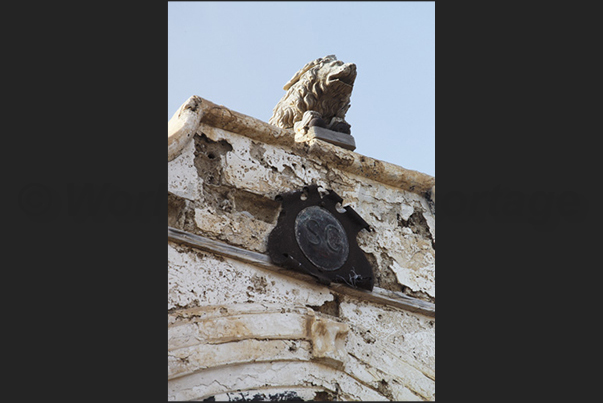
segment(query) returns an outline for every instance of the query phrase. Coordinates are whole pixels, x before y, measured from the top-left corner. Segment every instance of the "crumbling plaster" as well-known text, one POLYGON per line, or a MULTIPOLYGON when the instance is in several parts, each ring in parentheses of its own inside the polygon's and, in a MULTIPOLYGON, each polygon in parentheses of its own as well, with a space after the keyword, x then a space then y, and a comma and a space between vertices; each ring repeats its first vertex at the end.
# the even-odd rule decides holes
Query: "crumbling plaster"
MULTIPOLYGON (((432 204, 426 196, 395 188, 341 169, 341 163, 324 162, 303 148, 295 150, 255 141, 249 138, 201 123, 193 139, 170 164, 168 191, 188 201, 187 206, 191 219, 181 224, 181 228, 258 252, 266 253, 267 237, 276 224, 276 214, 271 215, 273 220, 257 219, 247 206, 272 202, 279 193, 296 190, 313 183, 328 189, 333 189, 356 211, 369 223, 371 231, 361 230, 357 240, 362 250, 373 258, 378 286, 396 291, 402 291, 431 302, 435 302, 435 218, 432 204), (197 151, 199 142, 228 144, 228 152, 205 155, 197 151), (208 171, 195 168, 195 159, 211 160, 215 170, 211 178, 212 184, 208 184, 208 171), (237 195, 245 192, 252 199, 245 205, 237 195), (416 218, 413 226, 408 224, 412 214, 416 218)), ((336 147, 320 141, 320 147, 336 147)), ((279 206, 274 206, 275 213, 279 206)))
POLYGON ((263 269, 254 267, 239 261, 211 254, 200 252, 184 246, 168 243, 168 309, 185 308, 219 305, 237 303, 263 303, 280 304, 284 306, 291 304, 320 306, 326 302, 333 300, 333 295, 325 288, 263 269))
MULTIPOLYGON (((168 400, 251 400, 252 396, 274 399, 400 401, 435 400, 435 318, 429 316, 335 292, 328 287, 228 257, 168 241, 168 400)), ((337 192, 370 226, 370 230, 361 230, 356 240, 373 266, 377 286, 435 303, 435 182, 432 177, 364 156, 315 139, 297 144, 291 130, 281 129, 197 97, 191 97, 174 116, 187 122, 172 122, 168 142, 168 223, 172 227, 259 253, 266 253, 267 237, 276 224, 280 206, 274 197, 283 192, 294 191, 312 183, 337 192)))
POLYGON ((336 299, 326 286, 312 284, 236 261, 178 245, 168 244, 170 281, 168 297, 171 308, 168 318, 168 354, 170 385, 174 399, 199 399, 234 390, 259 390, 256 383, 241 376, 232 380, 234 386, 227 386, 229 376, 218 369, 228 365, 231 372, 257 375, 257 371, 267 371, 284 363, 291 363, 296 371, 308 372, 312 375, 288 381, 281 376, 266 380, 267 386, 320 386, 316 391, 329 390, 345 400, 388 400, 374 391, 381 391, 392 400, 432 400, 435 394, 434 319, 422 315, 346 297, 339 301, 334 315, 321 313, 321 308, 336 299), (183 302, 189 307, 181 310, 183 302))

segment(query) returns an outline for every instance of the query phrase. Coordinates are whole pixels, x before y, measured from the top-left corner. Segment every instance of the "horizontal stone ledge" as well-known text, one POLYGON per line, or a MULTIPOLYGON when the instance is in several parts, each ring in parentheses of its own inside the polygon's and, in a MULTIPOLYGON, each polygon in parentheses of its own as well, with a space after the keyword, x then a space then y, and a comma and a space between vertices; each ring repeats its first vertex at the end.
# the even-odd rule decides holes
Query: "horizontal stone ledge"
MULTIPOLYGON (((199 235, 173 228, 168 226, 168 241, 188 245, 207 252, 214 253, 235 259, 276 272, 309 282, 316 283, 313 277, 274 265, 268 255, 250 251, 199 235)), ((435 317, 435 304, 408 296, 402 293, 383 289, 375 286, 372 292, 354 288, 338 283, 332 283, 327 287, 336 293, 353 297, 422 314, 431 317, 435 317)))
POLYGON ((177 326, 183 324, 191 323, 196 321, 224 317, 226 313, 231 316, 234 315, 252 315, 278 312, 302 315, 307 315, 311 309, 306 306, 295 305, 284 307, 279 304, 247 302, 243 304, 237 303, 226 305, 208 305, 185 308, 175 309, 168 313, 168 326, 177 326))
POLYGON ((430 193, 435 185, 435 178, 424 173, 400 167, 400 166, 363 155, 326 142, 316 138, 311 139, 306 142, 295 142, 295 130, 280 128, 252 117, 229 109, 197 96, 192 96, 181 107, 171 120, 168 130, 169 148, 168 162, 174 158, 192 137, 189 133, 194 133, 200 123, 242 135, 257 141, 275 145, 280 145, 292 148, 301 155, 305 153, 322 161, 327 162, 337 168, 353 174, 371 179, 384 184, 422 195, 430 193))

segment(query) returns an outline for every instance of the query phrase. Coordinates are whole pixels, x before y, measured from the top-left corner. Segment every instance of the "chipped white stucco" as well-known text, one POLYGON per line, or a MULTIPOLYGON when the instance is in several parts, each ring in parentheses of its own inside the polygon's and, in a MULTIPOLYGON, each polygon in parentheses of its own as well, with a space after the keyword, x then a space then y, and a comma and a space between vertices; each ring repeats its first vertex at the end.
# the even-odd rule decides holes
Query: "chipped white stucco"
MULTIPOLYGON (((255 396, 300 397, 305 400, 435 400, 435 318, 349 295, 341 296, 328 287, 221 255, 168 241, 168 400, 239 400, 255 396)), ((235 124, 230 120, 209 124, 202 119, 190 140, 168 163, 168 190, 175 201, 168 212, 172 224, 183 230, 254 252, 266 253, 268 236, 276 224, 279 208, 274 199, 278 194, 312 184, 336 191, 370 226, 370 231, 361 230, 356 240, 372 264, 379 287, 435 303, 435 212, 433 203, 422 193, 413 192, 410 184, 404 189, 392 185, 397 179, 390 176, 387 184, 380 181, 378 173, 391 166, 313 139, 307 144, 284 146, 284 131, 274 131, 274 142, 262 141, 273 137, 255 131, 267 130, 263 123, 246 117, 245 135, 224 129, 235 124)), ((410 171, 409 178, 421 176, 410 171)), ((392 172, 405 172, 397 166, 392 172)), ((223 116, 238 116, 234 111, 223 116)))

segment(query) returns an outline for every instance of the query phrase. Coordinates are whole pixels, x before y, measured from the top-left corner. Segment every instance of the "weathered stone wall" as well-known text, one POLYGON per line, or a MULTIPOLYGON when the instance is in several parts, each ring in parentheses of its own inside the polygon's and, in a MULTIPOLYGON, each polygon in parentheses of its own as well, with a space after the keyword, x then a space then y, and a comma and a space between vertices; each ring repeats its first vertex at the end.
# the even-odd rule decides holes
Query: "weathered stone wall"
MULTIPOLYGON (((236 400, 296 398, 306 400, 431 400, 435 399, 435 315, 416 312, 346 293, 287 272, 271 270, 211 251, 168 241, 168 259, 169 399, 174 400, 236 400)), ((292 134, 198 98, 197 104, 185 112, 196 113, 192 127, 169 158, 168 226, 254 252, 267 253, 267 236, 275 226, 281 206, 274 198, 280 193, 300 190, 306 185, 314 184, 336 191, 370 226, 370 230, 362 230, 356 239, 374 269, 376 288, 400 293, 426 303, 435 304, 435 229, 434 180, 429 176, 381 162, 318 140, 295 144, 292 134)))

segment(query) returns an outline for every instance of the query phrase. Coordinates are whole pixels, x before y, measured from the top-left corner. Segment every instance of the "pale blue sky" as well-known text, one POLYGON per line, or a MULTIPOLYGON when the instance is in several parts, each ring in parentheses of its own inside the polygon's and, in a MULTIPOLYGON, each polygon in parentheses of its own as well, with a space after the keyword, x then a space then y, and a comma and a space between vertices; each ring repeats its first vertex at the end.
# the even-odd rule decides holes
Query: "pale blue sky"
POLYGON ((356 143, 358 153, 435 176, 435 2, 231 2, 168 2, 168 120, 188 97, 196 95, 239 112, 267 122, 272 114, 272 109, 285 93, 282 87, 307 62, 334 53, 340 61, 356 63, 358 72, 351 100, 351 107, 346 116, 356 143))

